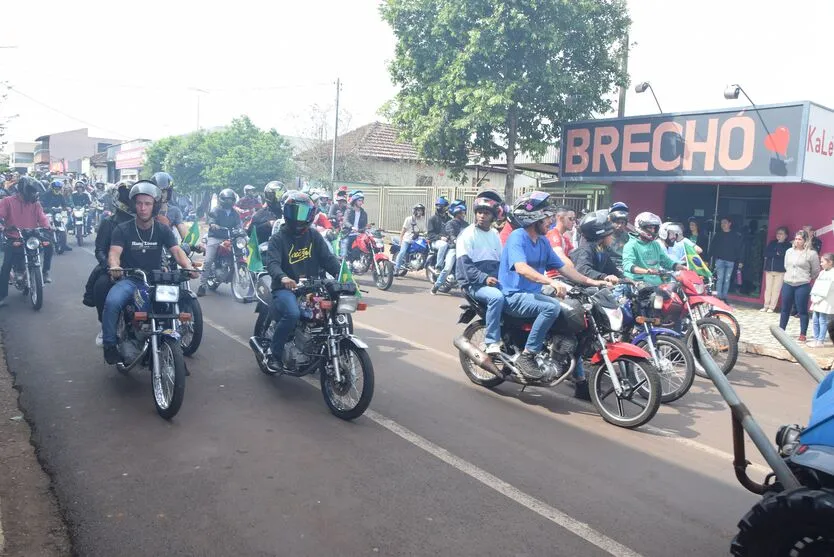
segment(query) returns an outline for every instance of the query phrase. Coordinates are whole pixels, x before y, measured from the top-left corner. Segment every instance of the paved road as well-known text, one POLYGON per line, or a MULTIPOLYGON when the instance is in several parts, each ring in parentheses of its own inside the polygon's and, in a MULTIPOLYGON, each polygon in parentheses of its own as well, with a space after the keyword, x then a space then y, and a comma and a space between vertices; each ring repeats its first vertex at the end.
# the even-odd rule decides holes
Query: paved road
MULTIPOLYGON (((696 556, 726 554, 737 521, 756 499, 735 483, 730 462, 729 414, 714 389, 699 380, 685 399, 663 408, 648 428, 632 432, 605 424, 589 405, 571 399, 569 389, 550 391, 503 385, 492 392, 472 385, 461 372, 451 340, 457 332, 458 298, 430 295, 423 277, 401 279, 385 294, 368 285, 370 309, 357 319, 357 333, 369 343, 378 381, 370 413, 350 424, 333 418, 317 389, 299 379, 267 377, 260 373, 245 342, 254 324, 253 306, 234 303, 226 286, 201 302, 208 322, 203 345, 189 364, 191 371, 183 409, 170 424, 156 416, 147 372, 124 377, 105 364, 93 341, 98 326, 93 311, 80 305, 82 285, 93 262, 91 254, 78 249, 54 260, 56 282, 47 288, 44 310, 35 314, 15 292, 0 313, 11 369, 16 372, 23 408, 34 424, 34 439, 68 521, 77 554, 86 556, 141 555, 595 555, 696 556)), ((807 420, 812 382, 797 366, 765 358, 742 358, 732 380, 770 434, 781 424, 807 420)))

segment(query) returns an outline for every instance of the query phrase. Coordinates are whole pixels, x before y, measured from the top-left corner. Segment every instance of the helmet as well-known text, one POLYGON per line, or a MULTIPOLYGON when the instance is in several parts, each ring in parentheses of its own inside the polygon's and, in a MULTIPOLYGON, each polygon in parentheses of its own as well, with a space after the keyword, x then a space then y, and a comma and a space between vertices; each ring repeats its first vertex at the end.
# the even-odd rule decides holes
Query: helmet
POLYGON ((99 181, 95 183, 95 185, 96 189, 100 190, 104 190, 105 186, 104 182, 99 181))
POLYGON ((518 199, 513 207, 511 215, 514 221, 513 225, 520 228, 525 228, 555 214, 555 210, 551 203, 549 194, 541 191, 535 191, 524 195, 518 199))
POLYGON ((221 206, 226 209, 231 209, 237 201, 238 197, 236 193, 230 188, 226 188, 221 191, 218 196, 218 200, 221 206))
POLYGON ((449 206, 449 201, 444 197, 442 196, 437 198, 435 202, 435 207, 439 209, 441 208, 445 208, 449 206))
POLYGON ((347 191, 343 190, 340 188, 335 195, 336 201, 343 200, 347 201, 347 191))
POLYGON ((605 210, 601 210, 589 213, 582 218, 579 224, 579 230, 583 237, 591 242, 595 242, 614 233, 614 227, 609 218, 609 212, 605 210))
POLYGON ((279 197, 285 189, 285 187, 283 183, 279 181, 269 181, 265 186, 263 192, 265 201, 269 204, 274 204, 279 202, 279 197))
POLYGON ((255 191, 255 190, 254 186, 248 184, 244 186, 243 191, 245 196, 254 195, 255 191))
POLYGON ((661 219, 655 214, 648 212, 645 212, 638 214, 634 221, 635 227, 638 231, 642 239, 646 241, 651 241, 657 238, 658 231, 661 224, 661 219), (657 227, 657 230, 652 231, 646 229, 649 227, 657 227))
POLYGON ((677 223, 669 222, 664 222, 659 229, 658 237, 662 240, 670 239, 670 234, 675 239, 679 238, 683 234, 683 230, 677 223))
POLYGON ((480 209, 485 208, 491 211, 494 219, 497 219, 503 215, 503 200, 498 193, 490 190, 479 193, 473 204, 473 211, 476 212, 480 209))
POLYGON ((132 210, 130 194, 131 188, 126 182, 120 182, 117 187, 117 191, 116 198, 114 203, 116 208, 126 213, 131 213, 132 210))
POLYGON ((412 214, 416 214, 420 210, 424 216, 427 208, 421 203, 416 203, 412 208, 412 214))
POLYGON ((466 213, 467 208, 464 201, 460 200, 456 200, 450 204, 449 209, 450 214, 455 215, 461 213, 466 213))
POLYGON ((627 220, 629 212, 629 208, 625 203, 621 202, 617 202, 613 204, 609 210, 609 219, 613 222, 619 220, 627 220))
POLYGON ((161 202, 167 202, 171 197, 173 190, 174 182, 172 176, 166 172, 157 172, 151 177, 150 182, 156 185, 162 193, 162 197, 161 202))
POLYGON ((317 204, 320 199, 320 194, 316 191, 309 193, 310 197, 313 202, 317 204))
POLYGON ((291 225, 309 225, 314 219, 316 212, 316 207, 309 195, 296 190, 286 192, 282 199, 283 203, 283 216, 285 221, 291 225))
POLYGON ((138 195, 150 195, 154 200, 154 215, 157 211, 162 198, 162 192, 152 181, 146 180, 140 180, 131 187, 129 194, 129 200, 132 208, 135 212, 135 197, 138 195))
POLYGON ((83 181, 77 181, 74 186, 77 192, 80 188, 81 191, 86 191, 86 189, 85 185, 83 181))
POLYGON ((59 190, 63 188, 63 182, 60 182, 62 181, 56 179, 51 182, 50 187, 53 189, 59 189, 59 190))
POLYGON ((352 206, 356 201, 360 200, 364 200, 364 195, 362 191, 360 190, 354 190, 354 191, 350 193, 349 200, 349 202, 352 206))
POLYGON ((18 192, 22 194, 24 201, 28 203, 32 203, 37 202, 41 194, 46 190, 41 182, 28 176, 22 176, 17 183, 18 192))

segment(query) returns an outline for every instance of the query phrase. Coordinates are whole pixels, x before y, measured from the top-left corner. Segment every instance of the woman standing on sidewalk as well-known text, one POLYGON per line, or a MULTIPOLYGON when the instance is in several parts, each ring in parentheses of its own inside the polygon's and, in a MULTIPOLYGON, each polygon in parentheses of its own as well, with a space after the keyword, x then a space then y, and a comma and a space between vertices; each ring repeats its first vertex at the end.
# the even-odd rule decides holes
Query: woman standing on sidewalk
POLYGON ((765 312, 773 312, 776 308, 783 283, 785 271, 785 255, 787 251, 792 246, 787 240, 789 232, 787 227, 781 226, 776 231, 776 239, 770 242, 766 248, 764 254, 765 287, 764 292, 764 305, 760 311, 765 312))
POLYGON ((808 310, 811 287, 810 282, 820 274, 820 260, 817 252, 810 248, 810 239, 807 232, 800 230, 795 235, 792 248, 788 249, 785 255, 785 269, 784 282, 781 293, 782 301, 780 319, 780 328, 785 330, 791 315, 791 311, 795 304, 800 320, 800 334, 798 340, 805 343, 809 319, 808 310))
POLYGON ((813 316, 813 340, 808 342, 808 347, 822 347, 825 343, 825 337, 834 309, 834 253, 825 253, 820 260, 822 270, 814 284, 811 293, 813 316))

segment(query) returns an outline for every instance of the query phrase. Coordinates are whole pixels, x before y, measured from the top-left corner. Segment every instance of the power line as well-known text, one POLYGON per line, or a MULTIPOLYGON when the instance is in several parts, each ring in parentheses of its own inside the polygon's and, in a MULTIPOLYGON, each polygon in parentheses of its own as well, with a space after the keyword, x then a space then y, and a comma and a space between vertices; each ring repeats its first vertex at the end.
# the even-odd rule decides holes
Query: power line
POLYGON ((79 122, 91 127, 99 129, 103 131, 127 138, 132 136, 129 134, 124 134, 98 125, 76 117, 36 99, 14 87, 10 85, 5 85, 9 90, 35 103, 75 121, 79 122))

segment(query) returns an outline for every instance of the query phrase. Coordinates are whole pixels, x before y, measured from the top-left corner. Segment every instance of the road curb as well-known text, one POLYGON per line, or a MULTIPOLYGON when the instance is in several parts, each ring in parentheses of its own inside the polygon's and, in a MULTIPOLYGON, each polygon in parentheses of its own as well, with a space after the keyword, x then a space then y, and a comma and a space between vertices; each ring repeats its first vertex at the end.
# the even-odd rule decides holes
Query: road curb
MULTIPOLYGON (((739 341, 739 350, 743 353, 765 356, 796 363, 796 359, 784 348, 758 343, 739 341)), ((812 359, 824 370, 828 370, 834 368, 834 358, 808 352, 812 359)))

